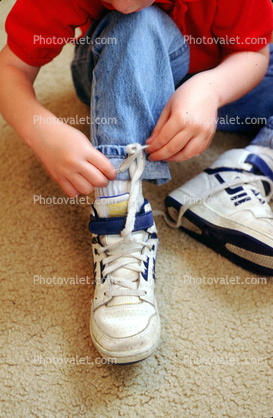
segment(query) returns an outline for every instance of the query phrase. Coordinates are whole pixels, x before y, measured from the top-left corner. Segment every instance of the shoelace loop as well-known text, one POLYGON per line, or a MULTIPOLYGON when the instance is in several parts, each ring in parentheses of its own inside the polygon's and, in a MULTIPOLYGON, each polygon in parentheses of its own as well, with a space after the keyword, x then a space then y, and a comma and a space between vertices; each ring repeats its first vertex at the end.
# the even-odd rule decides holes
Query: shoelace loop
POLYGON ((178 213, 177 221, 175 222, 171 219, 168 213, 158 210, 153 211, 153 216, 163 216, 167 224, 172 228, 179 228, 181 225, 181 220, 186 211, 192 206, 204 202, 211 197, 217 193, 228 188, 229 187, 233 187, 243 183, 254 183, 260 181, 266 181, 270 186, 270 193, 266 196, 262 198, 268 203, 272 198, 273 194, 273 182, 267 177, 263 176, 259 176, 255 174, 249 173, 244 173, 240 178, 236 178, 232 181, 224 183, 210 190, 205 192, 191 197, 194 197, 194 202, 188 202, 183 204, 180 209, 178 213))
POLYGON ((188 202, 182 205, 179 211, 177 220, 175 223, 169 216, 169 215, 162 211, 157 210, 153 212, 154 216, 163 216, 167 224, 173 228, 179 228, 181 225, 181 220, 186 211, 192 206, 196 204, 196 203, 200 204, 217 193, 227 188, 232 187, 245 183, 254 183, 260 181, 265 181, 269 183, 271 190, 267 197, 263 197, 266 202, 270 201, 273 195, 273 182, 269 178, 265 176, 261 176, 250 173, 246 173, 241 176, 237 178, 230 182, 226 182, 210 190, 198 195, 193 196, 194 198, 194 202, 188 202))

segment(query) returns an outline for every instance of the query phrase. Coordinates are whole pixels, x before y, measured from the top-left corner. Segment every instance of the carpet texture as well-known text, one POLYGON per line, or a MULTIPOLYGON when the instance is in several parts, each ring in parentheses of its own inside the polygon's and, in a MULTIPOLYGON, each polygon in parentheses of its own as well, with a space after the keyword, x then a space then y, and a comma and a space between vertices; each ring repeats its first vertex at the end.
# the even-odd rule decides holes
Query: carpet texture
MULTIPOLYGON (((45 418, 88 417, 105 418, 128 417, 243 418, 269 418, 273 416, 273 364, 272 353, 273 289, 272 278, 267 278, 267 284, 258 283, 258 277, 236 266, 195 241, 179 230, 172 230, 160 216, 156 221, 161 240, 158 254, 156 292, 162 325, 162 341, 155 354, 145 361, 136 364, 121 366, 104 364, 92 344, 89 334, 90 302, 93 296, 92 276, 91 235, 88 231, 89 205, 87 199, 82 204, 64 203, 66 196, 49 176, 33 153, 4 121, 0 118, 1 134, 1 186, 0 193, 1 205, 0 304, 1 308, 0 361, 0 418, 33 417, 45 418), (231 284, 216 283, 219 277, 229 280, 231 284), (229 279, 237 277, 242 284, 235 284, 229 279), (247 278, 252 278, 253 284, 244 283, 247 278)), ((42 69, 35 84, 39 100, 60 118, 88 117, 89 109, 78 100, 73 89, 69 67, 73 52, 73 46, 66 46, 59 57, 42 69)), ((154 209, 164 209, 163 201, 168 192, 193 177, 215 160, 220 153, 232 148, 246 146, 251 138, 247 136, 232 135, 218 132, 210 148, 201 156, 181 164, 171 164, 172 181, 161 187, 145 184, 144 191, 154 209)), ((4 20, 15 1, 6 0, 0 3, 1 17, 0 47, 5 44, 4 20)), ((79 129, 89 136, 89 125, 77 125, 79 129)))

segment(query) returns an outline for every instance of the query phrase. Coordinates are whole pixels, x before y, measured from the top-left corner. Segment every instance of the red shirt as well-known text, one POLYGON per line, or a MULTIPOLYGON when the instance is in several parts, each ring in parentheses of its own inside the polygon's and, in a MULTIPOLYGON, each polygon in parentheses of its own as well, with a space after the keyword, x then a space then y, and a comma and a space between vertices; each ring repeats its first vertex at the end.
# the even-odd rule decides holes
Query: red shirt
MULTIPOLYGON (((225 55, 239 51, 257 51, 270 42, 273 28, 273 10, 271 0, 156 0, 155 4, 169 14, 190 44, 190 73, 197 72, 217 66, 225 55)), ((6 20, 6 29, 8 36, 8 44, 12 51, 27 64, 39 67, 49 62, 59 54, 64 44, 71 41, 74 37, 75 28, 80 27, 85 31, 93 19, 100 19, 110 10, 98 0, 17 0, 6 20)))

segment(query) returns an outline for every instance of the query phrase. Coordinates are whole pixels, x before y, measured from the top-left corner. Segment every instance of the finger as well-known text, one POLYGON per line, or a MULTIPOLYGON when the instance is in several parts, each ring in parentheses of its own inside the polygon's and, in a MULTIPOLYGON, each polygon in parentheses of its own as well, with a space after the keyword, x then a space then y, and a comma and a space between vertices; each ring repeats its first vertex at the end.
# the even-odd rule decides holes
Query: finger
POLYGON ((156 136, 158 136, 158 135, 163 127, 166 123, 170 117, 171 112, 171 108, 169 103, 167 103, 160 116, 154 128, 151 136, 147 139, 146 144, 148 145, 152 143, 156 136))
POLYGON ((92 148, 87 158, 88 162, 92 165, 96 167, 99 171, 105 175, 108 179, 113 180, 117 177, 117 173, 114 167, 107 157, 105 156, 99 151, 90 144, 92 148))
POLYGON ((174 139, 174 137, 180 133, 182 128, 180 123, 179 122, 177 118, 171 117, 164 126, 159 134, 146 150, 148 154, 152 154, 161 149, 169 143, 174 139))
POLYGON ((192 158, 200 153, 200 142, 199 144, 200 138, 195 138, 188 142, 182 150, 175 154, 171 157, 167 159, 165 159, 169 162, 180 162, 185 161, 191 158, 192 158))
POLYGON ((89 182, 92 186, 103 188, 108 186, 109 182, 109 178, 105 176, 102 172, 89 162, 87 162, 82 165, 80 169, 79 174, 89 182))
POLYGON ((79 173, 75 173, 73 176, 73 178, 71 180, 72 185, 78 192, 78 194, 89 195, 94 189, 94 185, 91 183, 84 177, 79 173))
POLYGON ((148 157, 150 161, 154 161, 167 160, 176 154, 181 151, 181 150, 192 138, 191 134, 189 133, 185 130, 185 131, 180 132, 171 139, 166 145, 149 155, 149 157, 148 157))
POLYGON ((207 148, 211 141, 211 137, 209 134, 205 139, 200 136, 198 136, 194 138, 185 145, 183 149, 176 154, 166 160, 169 162, 178 162, 185 161, 189 159, 199 155, 207 148))
POLYGON ((80 194, 80 193, 68 180, 64 179, 57 179, 58 182, 61 187, 66 194, 71 197, 74 198, 80 194))

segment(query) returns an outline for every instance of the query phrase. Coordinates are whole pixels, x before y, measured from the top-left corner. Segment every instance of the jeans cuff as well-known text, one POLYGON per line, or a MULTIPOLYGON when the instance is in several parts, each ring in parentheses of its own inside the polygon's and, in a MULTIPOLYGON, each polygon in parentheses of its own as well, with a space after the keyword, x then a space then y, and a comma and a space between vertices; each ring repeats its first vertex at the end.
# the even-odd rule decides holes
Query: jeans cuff
MULTIPOLYGON (((167 162, 158 161, 152 162, 148 160, 148 155, 146 155, 145 164, 144 170, 142 174, 141 179, 159 185, 161 185, 167 182, 171 179, 169 168, 167 162)), ((126 149, 126 146, 104 145, 94 147, 110 160, 116 170, 119 168, 121 164, 128 156, 126 149)), ((129 171, 127 170, 117 175, 117 180, 130 180, 129 171)))
POLYGON ((251 143, 253 145, 257 145, 267 147, 273 149, 273 117, 271 116, 267 121, 266 125, 263 127, 251 143))
POLYGON ((273 129, 273 116, 270 116, 267 121, 267 122, 266 126, 271 129, 273 129))

